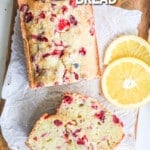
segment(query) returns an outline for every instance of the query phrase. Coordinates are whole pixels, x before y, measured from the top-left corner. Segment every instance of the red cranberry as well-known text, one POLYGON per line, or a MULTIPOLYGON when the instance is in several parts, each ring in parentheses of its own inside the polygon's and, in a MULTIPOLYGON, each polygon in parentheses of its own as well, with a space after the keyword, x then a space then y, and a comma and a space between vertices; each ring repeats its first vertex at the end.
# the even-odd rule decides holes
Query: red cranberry
POLYGON ((65 98, 63 99, 64 103, 71 104, 73 102, 73 98, 70 96, 67 95, 63 97, 65 98))
POLYGON ((87 138, 85 134, 82 138, 78 138, 77 143, 79 145, 84 145, 85 144, 85 140, 87 140, 87 138))
POLYGON ((64 136, 65 139, 68 139, 69 137, 68 133, 65 133, 64 136))
POLYGON ((48 42, 48 39, 40 34, 41 35, 31 35, 31 38, 35 39, 41 42, 48 42))
POLYGON ((48 39, 47 38, 42 36, 38 36, 37 39, 39 41, 44 42, 48 42, 48 39))
POLYGON ((32 12, 26 12, 24 16, 24 21, 27 23, 33 20, 34 16, 33 16, 32 12))
POLYGON ((104 122, 105 118, 105 111, 101 110, 103 111, 100 111, 100 113, 96 113, 95 116, 97 118, 104 122))
POLYGON ((92 26, 90 30, 90 34, 92 37, 95 33, 95 28, 93 27, 92 26))
POLYGON ((29 11, 29 6, 26 4, 22 4, 20 8, 20 11, 24 13, 27 13, 28 9, 29 11))
POLYGON ((76 4, 76 0, 69 0, 69 5, 71 5, 74 9, 77 5, 76 4))
POLYGON ((50 19, 50 21, 54 22, 55 18, 56 18, 56 14, 53 14, 52 12, 50 19))
POLYGON ((69 125, 75 125, 73 123, 69 121, 69 122, 66 123, 69 125))
POLYGON ((78 22, 77 21, 73 15, 70 15, 70 19, 69 17, 70 21, 70 23, 74 25, 77 25, 78 22))
POLYGON ((42 11, 39 15, 39 16, 41 19, 45 19, 45 17, 46 17, 44 12, 42 11))
POLYGON ((58 25, 58 31, 63 32, 64 31, 68 31, 70 27, 70 22, 68 20, 64 19, 60 19, 58 25))
POLYGON ((86 56, 86 50, 83 46, 81 49, 80 47, 79 54, 80 54, 84 56, 85 54, 86 56))
POLYGON ((39 64, 38 66, 36 63, 35 68, 36 73, 39 73, 40 71, 39 64))
POLYGON ((79 75, 78 74, 74 72, 74 76, 77 81, 79 79, 79 75))
POLYGON ((46 53, 41 56, 44 58, 45 58, 51 55, 49 54, 51 53, 46 53))
POLYGON ((98 108, 99 107, 95 104, 92 104, 91 108, 92 106, 92 110, 93 109, 97 110, 98 108))
POLYGON ((54 121, 54 124, 57 126, 61 126, 63 124, 62 121, 61 121, 57 119, 57 120, 54 121))
POLYGON ((58 56, 60 58, 63 56, 64 52, 63 50, 54 50, 50 55, 54 56, 58 56))
POLYGON ((35 60, 35 56, 33 54, 30 58, 31 62, 34 62, 35 60))
POLYGON ((43 137, 44 137, 48 134, 46 133, 44 133, 40 136, 43 137))
POLYGON ((81 129, 78 129, 76 130, 71 134, 75 137, 77 137, 77 135, 80 131, 81 133, 81 129))
POLYGON ((63 14, 68 11, 68 7, 64 5, 63 5, 61 9, 62 9, 62 12, 63 14))
POLYGON ((42 54, 44 55, 41 57, 45 58, 49 56, 58 56, 59 58, 63 56, 64 51, 62 50, 54 50, 53 52, 49 53, 42 54))
POLYGON ((64 46, 63 43, 63 41, 60 41, 60 43, 56 43, 55 41, 52 41, 56 47, 59 46, 64 46))
POLYGON ((55 3, 51 3, 51 6, 53 10, 55 9, 56 5, 55 3))
POLYGON ((119 118, 115 115, 113 115, 113 122, 117 124, 120 122, 119 118))

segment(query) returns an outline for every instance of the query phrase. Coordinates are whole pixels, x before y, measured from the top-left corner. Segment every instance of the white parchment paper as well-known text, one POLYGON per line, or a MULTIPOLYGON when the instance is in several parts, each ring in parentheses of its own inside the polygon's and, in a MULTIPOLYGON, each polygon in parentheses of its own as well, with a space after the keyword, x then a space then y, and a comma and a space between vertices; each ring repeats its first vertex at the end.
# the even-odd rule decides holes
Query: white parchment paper
MULTIPOLYGON (((24 143, 35 122, 42 114, 46 112, 51 113, 55 113, 56 108, 58 107, 61 101, 62 94, 65 92, 79 92, 95 98, 101 101, 106 107, 119 116, 124 123, 124 127, 125 137, 123 141, 119 145, 115 150, 134 150, 135 142, 135 126, 137 114, 137 110, 122 110, 115 107, 108 103, 103 97, 100 92, 99 80, 82 81, 78 83, 73 84, 54 87, 49 87, 36 90, 30 90, 28 84, 26 73, 25 59, 24 57, 22 41, 18 14, 16 17, 14 29, 14 34, 12 37, 11 58, 6 77, 4 84, 3 89, 2 95, 6 102, 1 118, 1 124, 2 132, 4 137, 8 143, 9 147, 13 150, 28 150, 24 143)), ((94 12, 95 18, 96 30, 98 41, 99 52, 101 59, 102 63, 103 53, 105 49, 111 40, 123 34, 137 34, 137 28, 139 24, 141 19, 141 12, 134 10, 131 11, 113 7, 111 6, 94 6, 94 12)))

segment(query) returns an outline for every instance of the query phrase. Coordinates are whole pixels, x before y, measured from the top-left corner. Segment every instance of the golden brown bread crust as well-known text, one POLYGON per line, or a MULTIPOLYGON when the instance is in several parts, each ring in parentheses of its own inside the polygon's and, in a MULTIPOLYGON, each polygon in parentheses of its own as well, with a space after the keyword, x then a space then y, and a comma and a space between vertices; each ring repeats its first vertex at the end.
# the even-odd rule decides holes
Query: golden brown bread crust
MULTIPOLYGON (((95 45, 93 46, 93 50, 89 50, 87 55, 82 63, 81 68, 81 79, 99 78, 101 73, 100 70, 99 66, 98 47, 96 39, 94 41, 95 45), (89 62, 93 62, 93 65, 89 64, 89 62)), ((21 26, 22 35, 24 46, 24 51, 26 59, 27 70, 28 76, 29 84, 31 88, 36 88, 38 83, 37 80, 41 80, 43 83, 43 79, 44 80, 42 76, 37 78, 36 77, 33 65, 31 61, 31 57, 32 55, 30 49, 31 49, 30 47, 32 43, 31 39, 29 42, 29 35, 27 35, 27 27, 28 27, 24 21, 23 15, 20 12, 21 26)), ((49 11, 47 7, 46 6, 45 8, 46 4, 44 5, 37 0, 38 1, 30 0, 18 0, 19 8, 21 8, 22 4, 28 4, 31 8, 32 6, 32 11, 35 10, 40 10, 49 11)), ((56 83, 52 83, 48 84, 49 83, 49 79, 45 78, 46 83, 44 86, 54 85, 58 83, 57 81, 53 81, 56 83)), ((91 15, 93 13, 92 6, 88 5, 90 6, 84 6, 90 11, 91 15)), ((71 76, 69 83, 71 83, 76 82, 74 78, 73 81, 71 76)), ((63 80, 63 83, 60 81, 60 85, 62 84, 67 84, 69 82, 65 83, 63 80)), ((66 64, 64 64, 64 60, 61 60, 65 68, 66 66, 66 64)), ((46 2, 47 4, 51 2, 51 0, 47 0, 46 2)), ((71 70, 67 69, 70 70, 67 72, 71 72, 72 68, 71 70)), ((83 35, 83 38, 85 38, 85 35, 83 35)), ((81 40, 80 43, 82 43, 81 40)), ((85 41, 82 42, 85 43, 85 41)), ((79 13, 74 13, 77 14, 79 13)), ((54 78, 53 76, 52 78, 54 78)))
MULTIPOLYGON (((29 82, 29 85, 32 89, 34 86, 34 79, 32 74, 33 74, 31 67, 30 53, 29 48, 27 37, 26 32, 25 24, 23 20, 23 17, 20 13, 20 20, 21 20, 20 22, 22 34, 23 41, 24 51, 25 56, 26 60, 27 73, 29 82)), ((26 3, 28 1, 24 0, 18 0, 19 9, 22 3, 26 3)))

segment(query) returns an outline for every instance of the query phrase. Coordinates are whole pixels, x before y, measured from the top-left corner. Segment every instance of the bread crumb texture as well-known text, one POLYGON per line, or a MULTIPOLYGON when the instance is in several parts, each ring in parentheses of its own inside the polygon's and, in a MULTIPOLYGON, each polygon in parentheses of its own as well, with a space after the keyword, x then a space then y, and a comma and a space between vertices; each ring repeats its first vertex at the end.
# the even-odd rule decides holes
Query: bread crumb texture
POLYGON ((56 115, 44 114, 36 124, 29 136, 27 140, 27 145, 33 150, 50 150, 48 149, 55 150, 94 150, 112 150, 116 145, 120 143, 124 136, 123 129, 123 123, 118 117, 107 110, 95 99, 76 93, 72 94, 67 93, 69 94, 65 94, 61 104, 58 110, 56 115))
POLYGON ((33 82, 30 86, 34 88, 38 87, 58 85, 71 83, 76 82, 82 79, 86 79, 97 78, 100 74, 97 45, 95 32, 93 15, 92 6, 88 5, 76 5, 75 0, 53 1, 55 0, 18 0, 21 20, 22 36, 25 41, 25 54, 28 54, 27 59, 28 63, 27 64, 30 69, 30 73, 29 80, 33 82))

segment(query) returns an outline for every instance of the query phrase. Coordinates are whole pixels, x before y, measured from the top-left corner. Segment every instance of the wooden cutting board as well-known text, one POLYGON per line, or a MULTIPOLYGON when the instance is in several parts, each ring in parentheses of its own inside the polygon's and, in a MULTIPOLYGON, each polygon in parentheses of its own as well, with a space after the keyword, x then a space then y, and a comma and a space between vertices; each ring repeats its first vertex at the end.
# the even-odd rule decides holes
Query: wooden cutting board
MULTIPOLYGON (((127 9, 134 9, 141 10, 143 12, 141 22, 139 25, 138 29, 139 31, 139 36, 140 36, 147 40, 150 33, 148 31, 150 27, 150 0, 118 0, 115 6, 120 7, 127 9)), ((6 62, 6 70, 7 72, 7 67, 9 63, 10 54, 11 38, 11 37, 13 33, 14 20, 16 15, 17 5, 17 0, 15 0, 13 1, 13 5, 12 18, 10 28, 10 32, 8 46, 8 52, 6 62)), ((0 132, 0 150, 9 150, 9 149, 6 142, 5 141, 2 136, 1 131, 0 132)), ((4 104, 4 101, 2 100, 0 100, 0 113, 2 112, 4 104)))

